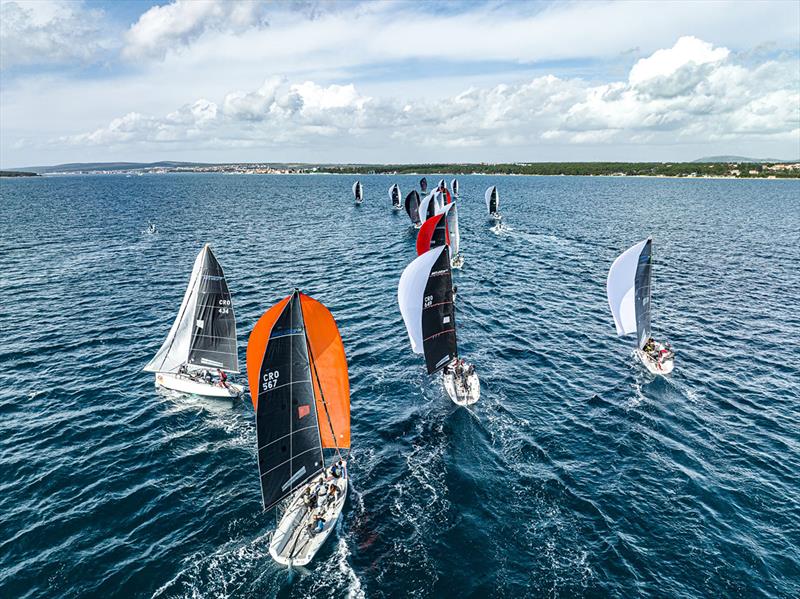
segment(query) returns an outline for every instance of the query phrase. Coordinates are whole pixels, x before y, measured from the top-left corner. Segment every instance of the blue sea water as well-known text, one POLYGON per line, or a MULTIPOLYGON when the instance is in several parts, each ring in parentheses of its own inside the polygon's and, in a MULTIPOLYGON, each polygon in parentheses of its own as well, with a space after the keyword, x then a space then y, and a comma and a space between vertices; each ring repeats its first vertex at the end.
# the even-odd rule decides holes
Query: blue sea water
POLYGON ((395 299, 400 271, 414 256, 414 234, 404 213, 390 211, 387 189, 396 180, 405 195, 419 177, 363 176, 366 201, 354 206, 349 176, 235 176, 186 174, 142 177, 85 176, 0 181, 0 359, 6 379, 0 390, 0 598, 21 597, 798 597, 800 589, 800 182, 556 177, 461 177, 460 217, 465 268, 455 273, 460 350, 482 376, 482 400, 470 410, 455 407, 410 348, 395 299), (352 390, 352 491, 337 530, 309 568, 290 575, 271 561, 267 548, 275 514, 262 512, 256 464, 254 419, 249 397, 234 402, 162 397, 142 368, 166 335, 183 295, 193 260, 204 242, 211 242, 233 292, 243 364, 247 335, 261 313, 297 286, 330 307, 339 324, 349 361, 352 390), (657 337, 670 339, 678 353, 673 377, 655 379, 643 373, 631 357, 632 339, 617 339, 605 299, 606 271, 617 253, 650 234, 655 238, 654 329, 657 337), (506 227, 495 231, 485 217, 483 190, 491 183, 499 186, 506 227), (158 234, 146 233, 148 220, 157 223, 158 234))

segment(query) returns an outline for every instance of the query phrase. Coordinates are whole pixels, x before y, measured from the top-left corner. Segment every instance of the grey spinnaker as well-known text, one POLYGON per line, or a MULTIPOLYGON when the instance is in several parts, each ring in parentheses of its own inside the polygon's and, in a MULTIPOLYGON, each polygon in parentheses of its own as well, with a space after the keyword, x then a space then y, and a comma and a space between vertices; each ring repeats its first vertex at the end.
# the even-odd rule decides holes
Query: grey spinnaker
POLYGON ((420 198, 419 194, 416 190, 412 190, 405 198, 405 209, 413 224, 419 224, 420 222, 419 210, 420 202, 420 198))

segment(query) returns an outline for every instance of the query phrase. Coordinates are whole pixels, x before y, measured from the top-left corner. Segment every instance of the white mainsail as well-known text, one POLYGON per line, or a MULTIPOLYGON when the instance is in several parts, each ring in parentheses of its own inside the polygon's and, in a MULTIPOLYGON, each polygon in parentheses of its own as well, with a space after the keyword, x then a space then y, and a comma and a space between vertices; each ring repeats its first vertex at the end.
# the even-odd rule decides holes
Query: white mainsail
POLYGON ((413 352, 419 354, 424 353, 423 341, 422 318, 425 291, 432 268, 436 261, 447 246, 443 245, 427 252, 418 257, 405 268, 401 276, 398 288, 398 299, 400 310, 406 326, 413 352))
POLYGON ((614 261, 609 271, 607 282, 607 293, 609 305, 614 319, 618 336, 637 333, 637 346, 643 346, 650 334, 650 247, 652 240, 648 238, 629 248, 614 261))

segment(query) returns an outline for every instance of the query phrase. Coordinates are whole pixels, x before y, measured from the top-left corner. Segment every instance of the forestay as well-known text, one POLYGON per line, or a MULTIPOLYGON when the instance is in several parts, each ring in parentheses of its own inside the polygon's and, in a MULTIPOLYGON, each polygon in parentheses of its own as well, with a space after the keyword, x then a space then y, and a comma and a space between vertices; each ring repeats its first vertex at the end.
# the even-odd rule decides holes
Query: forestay
POLYGON ((176 318, 167 337, 153 359, 143 369, 150 372, 176 372, 183 364, 200 368, 217 368, 230 372, 238 372, 238 365, 235 316, 231 297, 222 268, 207 243, 196 258, 188 286, 176 318))
POLYGON ((651 318, 652 240, 653 239, 649 238, 629 248, 614 261, 609 272, 607 282, 607 293, 609 305, 614 319, 618 336, 623 336, 635 332, 637 336, 637 347, 642 348, 650 336, 651 318))
POLYGON ((499 195, 496 186, 491 186, 486 190, 485 195, 485 199, 487 207, 489 214, 496 214, 499 210, 499 195))
POLYGON ((406 267, 400 279, 398 290, 398 301, 411 343, 412 351, 424 354, 428 373, 433 374, 457 357, 457 348, 450 259, 445 246, 433 249, 418 257, 406 267))

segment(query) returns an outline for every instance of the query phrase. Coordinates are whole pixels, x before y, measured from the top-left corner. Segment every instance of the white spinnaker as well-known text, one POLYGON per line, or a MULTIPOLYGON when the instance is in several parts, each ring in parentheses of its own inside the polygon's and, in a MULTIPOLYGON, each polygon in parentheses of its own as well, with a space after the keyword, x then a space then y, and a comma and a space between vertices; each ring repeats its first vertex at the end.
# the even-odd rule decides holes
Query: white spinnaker
POLYGON ((485 199, 487 207, 490 213, 495 212, 499 212, 499 194, 496 190, 496 186, 491 186, 486 190, 485 195, 485 199), (495 195, 495 210, 493 211, 491 207, 491 202, 493 191, 495 195))
POLYGON ((635 305, 635 285, 636 273, 640 255, 648 240, 646 239, 628 249, 615 260, 609 271, 607 282, 607 293, 609 305, 614 319, 618 336, 623 336, 637 331, 635 305))
POLYGON ((444 210, 445 204, 445 197, 444 193, 435 190, 434 194, 435 210, 436 215, 440 213, 444 210))
POLYGON ((431 201, 433 201, 435 194, 436 193, 432 191, 421 200, 418 211, 419 214, 420 222, 423 223, 427 220, 427 215, 428 207, 431 201))
POLYGON ((353 188, 353 193, 356 200, 362 200, 363 198, 363 189, 360 182, 356 181, 353 185, 352 190, 353 188))
POLYGON ((398 287, 398 299, 400 310, 406 326, 413 353, 424 354, 422 324, 422 314, 424 302, 424 295, 431 270, 436 261, 447 246, 443 245, 432 249, 418 257, 407 266, 402 273, 398 287))
POLYGON ((458 196, 459 192, 459 183, 457 179, 452 179, 451 184, 451 192, 453 196, 458 196))
POLYGON ((396 183, 391 185, 388 191, 391 203, 398 206, 400 205, 402 198, 400 194, 399 186, 396 183), (397 200, 395 203, 395 197, 394 193, 396 189, 396 193, 397 200))
POLYGON ((204 255, 209 247, 207 243, 198 255, 195 261, 188 286, 176 318, 167 337, 154 357, 143 369, 149 372, 175 372, 188 360, 193 330, 194 319, 197 302, 197 291, 205 259, 204 255))
POLYGON ((451 257, 455 258, 459 254, 460 248, 460 234, 458 220, 457 204, 454 201, 447 205, 446 216, 448 226, 451 251, 451 257))

